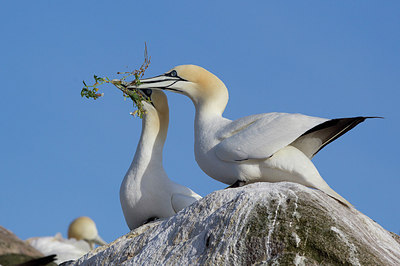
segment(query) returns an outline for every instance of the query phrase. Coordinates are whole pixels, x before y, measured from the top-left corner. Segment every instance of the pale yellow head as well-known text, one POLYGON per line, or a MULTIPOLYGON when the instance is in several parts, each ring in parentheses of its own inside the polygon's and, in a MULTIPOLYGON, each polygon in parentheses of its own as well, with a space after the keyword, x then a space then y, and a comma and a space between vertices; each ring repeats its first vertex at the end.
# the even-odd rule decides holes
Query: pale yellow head
POLYGON ((150 98, 151 102, 142 101, 145 112, 142 122, 142 137, 146 138, 154 134, 157 134, 157 139, 161 148, 162 148, 167 136, 169 120, 169 110, 167 97, 163 91, 159 90, 146 89, 142 89, 143 94, 150 98))
MULTIPOLYGON (((187 96, 192 100, 196 107, 196 109, 202 109, 202 111, 222 114, 225 108, 229 98, 227 89, 223 82, 220 79, 210 72, 203 68, 195 65, 180 65, 161 75, 151 78, 141 80, 141 83, 138 88, 142 89, 149 88, 156 90, 167 90, 183 94, 187 96)), ((134 83, 127 87, 130 88, 137 87, 134 83)))
POLYGON ((101 245, 107 244, 99 237, 96 225, 92 219, 88 217, 84 216, 77 218, 70 223, 68 230, 68 238, 73 238, 77 240, 84 240, 88 242, 89 244, 93 245, 93 243, 95 243, 101 245))
POLYGON ((167 97, 163 91, 147 89, 143 91, 145 91, 146 95, 150 98, 151 102, 151 103, 143 101, 144 109, 146 112, 150 112, 152 113, 156 112, 158 116, 162 117, 163 118, 169 114, 169 109, 167 97))
POLYGON ((186 95, 191 98, 195 105, 198 107, 202 106, 222 114, 227 104, 229 96, 228 95, 228 91, 224 83, 216 76, 202 67, 194 65, 181 65, 172 69, 169 73, 174 70, 177 72, 177 76, 187 81, 185 82, 176 83, 177 88, 181 90, 181 93, 186 95))

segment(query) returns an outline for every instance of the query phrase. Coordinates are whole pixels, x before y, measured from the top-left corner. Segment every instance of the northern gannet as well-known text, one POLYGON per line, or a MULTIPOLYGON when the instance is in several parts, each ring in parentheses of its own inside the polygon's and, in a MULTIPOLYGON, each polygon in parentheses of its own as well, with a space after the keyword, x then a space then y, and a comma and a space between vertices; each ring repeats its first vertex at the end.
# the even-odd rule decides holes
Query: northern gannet
POLYGON ((71 239, 73 238, 77 240, 83 240, 90 244, 91 249, 93 249, 95 245, 95 244, 100 245, 106 245, 107 243, 99 236, 98 231, 96 225, 92 219, 88 217, 84 216, 77 218, 70 223, 68 230, 68 238, 71 239))
POLYGON ((94 244, 103 245, 107 244, 99 235, 94 221, 90 217, 82 216, 84 217, 79 217, 72 221, 68 229, 68 239, 63 238, 60 233, 50 237, 34 237, 28 239, 25 241, 45 255, 57 254, 57 258, 56 263, 59 264, 66 261, 75 260, 79 258, 94 248, 94 244))
POLYGON ((145 112, 142 122, 142 130, 140 139, 132 162, 125 176, 120 188, 120 201, 127 225, 132 230, 140 226, 149 221, 159 218, 164 218, 172 216, 182 209, 190 205, 202 197, 186 187, 178 184, 169 179, 164 169, 162 162, 162 155, 164 143, 167 135, 169 120, 169 111, 167 97, 162 91, 154 91, 147 89, 142 91, 148 97, 151 99, 151 103, 143 101, 143 106, 145 112))
POLYGON ((323 179, 311 161, 314 155, 324 147, 366 119, 368 117, 358 117, 331 119, 307 116, 302 114, 275 113, 266 113, 247 116, 234 121, 227 119, 222 116, 228 101, 228 90, 222 81, 213 74, 201 67, 194 65, 180 65, 163 74, 155 77, 140 80, 140 85, 130 84, 126 88, 151 88, 176 92, 188 96, 194 104, 196 110, 195 119, 195 144, 194 149, 196 161, 202 170, 211 177, 228 185, 236 186, 259 181, 276 182, 286 181, 298 183, 309 187, 318 189, 348 206, 352 205, 332 189, 323 179))

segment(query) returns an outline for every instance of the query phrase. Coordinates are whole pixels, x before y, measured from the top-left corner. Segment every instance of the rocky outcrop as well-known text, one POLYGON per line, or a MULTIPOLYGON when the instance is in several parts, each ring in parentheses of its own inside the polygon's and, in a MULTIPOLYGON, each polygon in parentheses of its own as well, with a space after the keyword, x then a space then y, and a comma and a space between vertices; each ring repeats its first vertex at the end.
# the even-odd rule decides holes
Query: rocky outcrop
MULTIPOLYGON (((35 259, 42 258, 44 255, 31 246, 20 239, 14 234, 10 231, 1 226, 0 227, 0 265, 6 266, 9 265, 16 265, 22 263, 26 263, 27 261, 31 261, 35 259)), ((39 264, 44 265, 54 260, 52 259, 47 259, 45 264, 39 264)), ((38 260, 37 263, 31 265, 37 265, 42 261, 38 260)))
POLYGON ((127 234, 106 246, 100 247, 71 264, 82 265, 100 265, 141 264, 152 265, 248 265, 252 264, 283 265, 335 265, 339 264, 356 265, 400 265, 400 245, 391 233, 387 231, 375 222, 355 209, 344 206, 322 192, 291 183, 255 183, 241 188, 229 189, 214 192, 168 219, 145 225, 127 234))

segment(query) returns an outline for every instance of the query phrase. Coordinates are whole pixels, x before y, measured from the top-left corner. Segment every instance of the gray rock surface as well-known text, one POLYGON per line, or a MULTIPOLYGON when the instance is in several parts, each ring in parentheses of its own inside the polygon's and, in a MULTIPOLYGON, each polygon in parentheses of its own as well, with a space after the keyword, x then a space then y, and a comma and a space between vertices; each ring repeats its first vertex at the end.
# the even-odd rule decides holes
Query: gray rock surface
POLYGON ((100 247, 90 252, 75 262, 76 265, 224 265, 335 265, 339 264, 356 265, 400 265, 400 244, 395 240, 397 236, 387 231, 375 222, 355 209, 346 207, 319 191, 307 188, 301 185, 290 183, 256 183, 240 188, 223 190, 214 192, 170 218, 145 225, 123 236, 106 246, 100 247))

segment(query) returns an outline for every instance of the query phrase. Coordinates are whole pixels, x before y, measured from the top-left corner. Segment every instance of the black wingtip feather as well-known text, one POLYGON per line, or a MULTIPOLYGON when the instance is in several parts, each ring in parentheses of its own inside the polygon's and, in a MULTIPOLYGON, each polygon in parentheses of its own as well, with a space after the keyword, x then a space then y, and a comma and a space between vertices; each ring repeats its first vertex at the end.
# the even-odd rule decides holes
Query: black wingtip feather
POLYGON ((311 129, 305 133, 303 135, 330 127, 337 125, 339 123, 344 123, 343 129, 325 143, 315 152, 313 156, 316 154, 327 145, 343 135, 352 129, 359 124, 363 122, 367 119, 374 118, 384 118, 382 117, 372 117, 374 116, 367 117, 363 117, 359 116, 361 117, 343 118, 332 119, 317 126, 311 129))
POLYGON ((54 254, 52 255, 51 255, 35 259, 30 260, 26 262, 17 265, 20 266, 35 266, 48 265, 48 264, 53 262, 57 259, 56 256, 58 256, 54 254))

